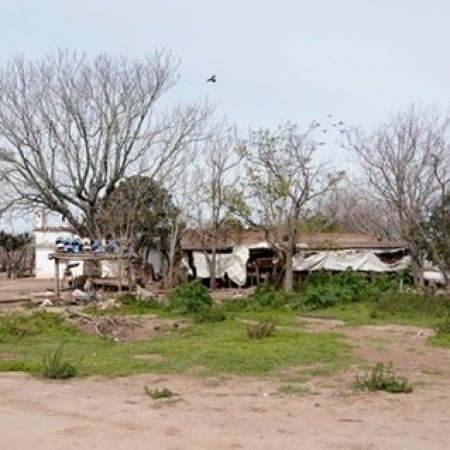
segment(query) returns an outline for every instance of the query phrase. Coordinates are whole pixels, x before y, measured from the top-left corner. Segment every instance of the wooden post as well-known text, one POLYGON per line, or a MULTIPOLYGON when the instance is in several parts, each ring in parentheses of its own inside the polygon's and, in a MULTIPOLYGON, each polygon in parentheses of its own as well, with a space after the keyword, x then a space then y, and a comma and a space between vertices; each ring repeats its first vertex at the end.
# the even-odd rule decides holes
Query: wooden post
POLYGON ((59 298, 60 285, 59 282, 59 258, 57 257, 55 257, 55 298, 59 298))

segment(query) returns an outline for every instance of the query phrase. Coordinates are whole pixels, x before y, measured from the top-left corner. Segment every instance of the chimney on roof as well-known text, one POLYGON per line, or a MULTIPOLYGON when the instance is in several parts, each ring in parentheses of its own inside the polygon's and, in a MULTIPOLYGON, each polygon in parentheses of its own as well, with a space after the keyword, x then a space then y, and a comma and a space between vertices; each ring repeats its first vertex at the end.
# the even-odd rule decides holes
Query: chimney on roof
POLYGON ((40 228, 44 228, 46 225, 46 213, 44 209, 40 209, 35 212, 35 228, 39 229, 40 228))

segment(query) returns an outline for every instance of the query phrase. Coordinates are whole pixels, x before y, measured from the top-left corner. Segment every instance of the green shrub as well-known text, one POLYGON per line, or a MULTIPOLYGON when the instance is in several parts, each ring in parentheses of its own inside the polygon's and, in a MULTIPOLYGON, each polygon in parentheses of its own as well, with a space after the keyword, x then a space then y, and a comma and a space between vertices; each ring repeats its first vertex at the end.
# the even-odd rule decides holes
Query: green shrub
POLYGON ((63 349, 61 345, 54 351, 50 351, 43 359, 43 366, 42 375, 44 378, 57 379, 66 379, 71 378, 76 376, 77 372, 76 367, 72 364, 62 359, 62 351, 63 349))
POLYGON ((247 309, 252 310, 272 309, 276 309, 281 307, 285 305, 289 300, 289 296, 282 292, 278 290, 273 286, 266 281, 262 284, 258 285, 253 294, 248 297, 247 304, 247 309))
POLYGON ((306 310, 326 308, 331 307, 339 303, 364 302, 378 300, 384 293, 396 291, 399 283, 398 276, 383 274, 376 277, 371 281, 362 273, 350 270, 334 274, 323 271, 319 271, 309 274, 303 282, 298 288, 299 295, 294 300, 291 305, 293 309, 301 309, 306 310))
POLYGON ((274 320, 270 318, 266 318, 253 322, 247 322, 247 334, 250 339, 262 339, 267 337, 272 336, 276 326, 276 324, 274 320))
POLYGON ((213 304, 212 298, 207 289, 202 284, 200 279, 197 279, 187 284, 181 285, 170 292, 168 299, 168 308, 178 313, 186 315, 193 314, 198 314, 205 310, 210 309, 213 304))
POLYGON ((294 301, 291 305, 293 309, 317 309, 330 307, 335 305, 340 299, 341 291, 337 290, 332 286, 323 285, 325 286, 321 286, 313 287, 309 288, 306 293, 294 301))
POLYGON ((386 369, 383 363, 378 363, 371 371, 362 378, 356 377, 355 386, 357 389, 373 391, 380 391, 380 390, 392 393, 409 393, 413 390, 412 386, 405 377, 396 375, 392 370, 392 363, 389 363, 386 369))
POLYGON ((156 389, 151 389, 147 386, 144 386, 145 393, 150 397, 155 400, 158 399, 166 398, 170 398, 176 395, 177 395, 167 388, 165 387, 162 389, 154 388, 156 389))

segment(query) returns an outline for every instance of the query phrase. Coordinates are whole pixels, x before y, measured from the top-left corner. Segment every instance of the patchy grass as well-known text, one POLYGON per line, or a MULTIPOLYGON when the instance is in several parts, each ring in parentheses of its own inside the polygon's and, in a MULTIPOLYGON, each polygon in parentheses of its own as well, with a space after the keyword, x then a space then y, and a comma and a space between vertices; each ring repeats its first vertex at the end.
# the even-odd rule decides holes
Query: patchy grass
POLYGON ((428 339, 428 343, 433 346, 446 348, 450 348, 450 334, 445 333, 447 334, 438 334, 428 339))
POLYGON ((348 326, 357 326, 369 324, 388 324, 413 325, 433 328, 442 321, 443 313, 445 316, 445 309, 433 309, 417 308, 416 310, 417 305, 409 305, 404 303, 390 309, 385 305, 380 304, 378 305, 371 302, 366 302, 362 303, 346 303, 338 304, 332 307, 322 309, 318 309, 308 312, 309 316, 323 317, 335 319, 344 321, 348 326))
POLYGON ((17 326, 11 326, 10 317, 0 317, 0 329, 5 330, 0 345, 0 354, 14 354, 14 358, 0 360, 0 371, 23 371, 35 374, 41 373, 43 357, 60 345, 64 345, 64 353, 73 361, 80 361, 77 375, 123 376, 136 373, 195 373, 203 375, 233 374, 258 376, 275 375, 289 368, 303 365, 322 364, 330 372, 345 367, 353 361, 350 346, 343 341, 341 335, 334 333, 308 333, 298 330, 281 329, 269 339, 257 340, 248 339, 245 324, 237 320, 226 320, 221 322, 196 324, 184 329, 177 329, 171 336, 160 336, 132 342, 118 342, 103 339, 96 335, 84 334, 66 323, 62 318, 50 313, 35 313, 16 320, 21 331, 17 334, 17 326))
POLYGON ((281 384, 278 390, 281 394, 288 395, 292 395, 303 396, 307 395, 311 393, 309 388, 303 384, 299 383, 285 383, 281 384))

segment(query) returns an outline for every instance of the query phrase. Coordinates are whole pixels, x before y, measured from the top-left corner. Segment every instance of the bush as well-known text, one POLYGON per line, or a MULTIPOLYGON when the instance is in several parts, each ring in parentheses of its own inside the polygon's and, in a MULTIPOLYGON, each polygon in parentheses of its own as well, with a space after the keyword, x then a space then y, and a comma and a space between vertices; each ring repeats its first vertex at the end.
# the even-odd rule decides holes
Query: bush
POLYGON ((299 288, 300 297, 297 297, 292 304, 293 309, 315 309, 331 307, 341 302, 346 303, 378 300, 384 293, 395 291, 399 283, 399 276, 395 276, 384 274, 378 276, 371 281, 362 273, 350 270, 334 274, 323 271, 319 271, 309 274, 299 288))
POLYGON ((256 289, 252 295, 248 297, 247 304, 247 308, 251 310, 272 309, 276 309, 281 307, 285 305, 289 301, 289 297, 284 293, 279 291, 273 286, 266 281, 262 284, 258 285, 256 289))
POLYGON ((274 320, 270 318, 266 318, 255 322, 247 322, 247 334, 250 339, 262 339, 273 335, 276 325, 274 320))
POLYGON ((362 378, 356 377, 355 387, 362 390, 376 391, 380 391, 380 390, 392 393, 411 393, 413 389, 411 384, 408 382, 407 378, 396 375, 392 370, 392 363, 389 363, 386 369, 383 363, 378 363, 371 371, 362 378))
POLYGON ((76 367, 67 361, 63 361, 62 356, 62 345, 54 351, 47 354, 43 359, 43 366, 42 375, 44 378, 57 379, 66 379, 71 378, 76 376, 77 372, 76 367))
POLYGON ((168 301, 168 308, 178 313, 186 315, 195 314, 199 314, 211 308, 213 304, 212 298, 207 289, 202 285, 201 280, 197 279, 190 283, 178 286, 169 294, 168 301))

